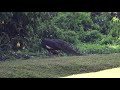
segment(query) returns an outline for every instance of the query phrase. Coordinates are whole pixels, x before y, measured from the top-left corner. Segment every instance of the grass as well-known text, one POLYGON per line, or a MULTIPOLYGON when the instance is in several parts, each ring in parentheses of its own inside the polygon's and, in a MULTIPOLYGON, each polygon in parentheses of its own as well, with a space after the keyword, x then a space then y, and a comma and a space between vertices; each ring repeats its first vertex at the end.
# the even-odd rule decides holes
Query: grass
POLYGON ((98 55, 82 56, 72 56, 66 57, 68 56, 61 57, 39 58, 35 58, 27 60, 19 60, 21 59, 15 60, 11 60, 3 62, 2 60, 0 63, 0 78, 57 78, 66 76, 74 74, 77 74, 89 72, 94 72, 102 70, 109 69, 117 67, 120 67, 120 57, 119 59, 120 53, 115 53, 117 54, 102 54, 98 55))

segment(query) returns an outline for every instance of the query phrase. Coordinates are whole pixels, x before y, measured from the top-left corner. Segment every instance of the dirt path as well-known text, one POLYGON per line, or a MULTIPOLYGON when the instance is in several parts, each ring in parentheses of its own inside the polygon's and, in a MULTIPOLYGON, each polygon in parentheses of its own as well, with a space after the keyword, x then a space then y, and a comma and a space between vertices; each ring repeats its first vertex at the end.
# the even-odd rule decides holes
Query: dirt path
POLYGON ((87 73, 79 74, 72 75, 64 77, 60 77, 63 78, 120 78, 120 67, 118 68, 116 68, 104 70, 96 72, 87 73))

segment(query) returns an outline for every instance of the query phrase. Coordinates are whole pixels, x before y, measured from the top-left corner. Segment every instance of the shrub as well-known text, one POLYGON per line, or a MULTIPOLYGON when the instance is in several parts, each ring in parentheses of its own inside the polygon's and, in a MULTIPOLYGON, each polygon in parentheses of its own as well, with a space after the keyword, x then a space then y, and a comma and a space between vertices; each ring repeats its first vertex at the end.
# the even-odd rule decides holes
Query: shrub
POLYGON ((73 31, 66 31, 62 32, 62 33, 59 38, 68 42, 72 43, 73 44, 77 44, 78 42, 78 38, 79 38, 77 34, 78 33, 76 33, 73 31))
POLYGON ((111 36, 106 36, 106 38, 102 39, 100 43, 101 45, 105 44, 105 45, 109 44, 113 44, 113 40, 115 39, 111 36))
POLYGON ((96 42, 96 41, 101 39, 102 37, 102 35, 98 32, 100 31, 94 30, 93 31, 89 31, 84 37, 82 41, 83 42, 96 42))

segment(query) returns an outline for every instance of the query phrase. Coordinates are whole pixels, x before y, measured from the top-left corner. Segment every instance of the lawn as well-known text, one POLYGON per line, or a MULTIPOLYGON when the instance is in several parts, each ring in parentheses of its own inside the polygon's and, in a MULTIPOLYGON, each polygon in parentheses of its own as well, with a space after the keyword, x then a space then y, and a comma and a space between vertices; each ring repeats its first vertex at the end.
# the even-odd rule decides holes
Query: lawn
POLYGON ((39 58, 39 57, 26 60, 21 60, 19 59, 15 60, 1 61, 0 64, 0 78, 57 78, 66 76, 74 74, 78 74, 90 72, 94 72, 102 70, 109 69, 113 68, 120 67, 120 53, 116 53, 112 54, 101 54, 97 55, 81 56, 71 56, 53 57, 39 58))

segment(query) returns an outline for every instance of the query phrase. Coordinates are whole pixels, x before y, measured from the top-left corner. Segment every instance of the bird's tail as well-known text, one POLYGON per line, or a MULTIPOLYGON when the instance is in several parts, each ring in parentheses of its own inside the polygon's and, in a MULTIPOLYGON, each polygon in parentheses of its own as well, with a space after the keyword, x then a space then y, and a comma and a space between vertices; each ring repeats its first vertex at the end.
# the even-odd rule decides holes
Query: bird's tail
POLYGON ((66 53, 68 54, 80 56, 80 55, 84 55, 77 50, 78 49, 72 48, 74 47, 70 44, 66 42, 63 42, 65 43, 61 45, 61 50, 66 53))

